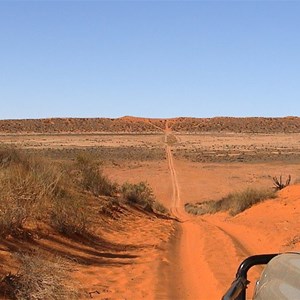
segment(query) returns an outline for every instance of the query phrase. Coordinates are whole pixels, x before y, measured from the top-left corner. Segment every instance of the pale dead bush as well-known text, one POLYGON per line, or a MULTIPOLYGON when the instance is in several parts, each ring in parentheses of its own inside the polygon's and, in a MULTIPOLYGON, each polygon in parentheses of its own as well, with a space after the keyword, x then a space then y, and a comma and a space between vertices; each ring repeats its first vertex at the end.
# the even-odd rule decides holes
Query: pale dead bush
POLYGON ((13 235, 21 231, 25 223, 29 220, 34 221, 40 219, 44 219, 46 214, 50 207, 52 199, 61 193, 61 183, 62 173, 59 169, 48 162, 40 158, 34 158, 28 155, 19 152, 15 149, 0 151, 0 159, 2 162, 2 168, 0 168, 0 236, 4 237, 8 235, 13 235))
POLYGON ((21 254, 14 254, 20 264, 18 272, 15 274, 9 274, 2 279, 2 283, 5 283, 9 296, 14 299, 21 300, 27 299, 28 300, 53 300, 78 299, 80 294, 75 282, 70 279, 69 273, 71 270, 71 265, 61 258, 48 256, 47 259, 39 253, 21 254))
POLYGON ((45 193, 43 188, 40 183, 38 183, 32 173, 26 171, 18 166, 14 166, 5 171, 5 177, 2 177, 0 181, 0 236, 5 236, 9 234, 14 234, 22 229, 23 225, 29 218, 33 219, 43 211, 45 193))

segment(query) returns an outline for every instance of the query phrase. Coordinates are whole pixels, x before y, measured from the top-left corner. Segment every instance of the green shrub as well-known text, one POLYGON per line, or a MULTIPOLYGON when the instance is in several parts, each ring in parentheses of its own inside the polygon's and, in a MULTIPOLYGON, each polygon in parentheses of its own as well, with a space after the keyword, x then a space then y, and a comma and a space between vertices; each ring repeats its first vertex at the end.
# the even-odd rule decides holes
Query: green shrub
POLYGON ((206 201, 199 203, 194 204, 188 203, 185 206, 186 211, 193 214, 198 215, 211 214, 216 213, 222 211, 229 211, 230 215, 235 215, 249 208, 255 204, 267 199, 276 198, 276 193, 272 190, 261 190, 249 188, 244 191, 240 192, 232 193, 218 201, 206 201))

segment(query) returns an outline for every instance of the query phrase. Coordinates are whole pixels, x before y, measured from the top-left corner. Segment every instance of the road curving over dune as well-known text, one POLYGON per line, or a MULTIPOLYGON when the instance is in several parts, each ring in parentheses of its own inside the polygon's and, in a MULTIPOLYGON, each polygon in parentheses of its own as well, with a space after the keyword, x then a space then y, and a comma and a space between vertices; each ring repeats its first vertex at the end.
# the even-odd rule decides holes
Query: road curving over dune
POLYGON ((176 167, 172 153, 172 148, 168 143, 170 132, 167 128, 165 139, 166 154, 172 185, 172 196, 170 202, 170 210, 172 214, 178 221, 178 233, 172 249, 170 249, 170 264, 166 274, 169 278, 169 285, 168 299, 191 299, 196 300, 219 299, 228 287, 228 284, 233 278, 234 271, 240 261, 250 254, 249 252, 237 238, 218 225, 210 222, 199 217, 195 217, 187 214, 184 209, 184 204, 180 196, 180 187, 176 167))

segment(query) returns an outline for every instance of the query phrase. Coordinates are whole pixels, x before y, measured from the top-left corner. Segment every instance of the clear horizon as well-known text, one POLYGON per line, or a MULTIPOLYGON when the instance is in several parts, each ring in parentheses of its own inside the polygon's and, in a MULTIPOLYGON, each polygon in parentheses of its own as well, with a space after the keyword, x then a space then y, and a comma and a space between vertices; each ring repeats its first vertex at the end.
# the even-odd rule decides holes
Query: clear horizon
POLYGON ((168 119, 189 118, 204 119, 221 118, 231 118, 235 119, 254 118, 277 119, 288 118, 300 118, 300 117, 295 115, 287 116, 276 117, 270 116, 261 117, 257 116, 246 116, 242 117, 236 116, 237 117, 227 116, 223 116, 203 117, 197 117, 183 116, 167 117, 163 118, 155 117, 132 116, 129 116, 125 115, 127 116, 111 117, 101 117, 103 116, 97 117, 67 117, 69 116, 61 117, 51 117, 31 118, 6 118, 0 119, 0 121, 16 121, 21 120, 21 121, 26 120, 30 120, 51 119, 101 119, 117 119, 127 117, 141 119, 168 119))
POLYGON ((199 118, 216 117, 276 117, 299 116, 300 106, 300 91, 299 87, 300 71, 300 1, 290 1, 137 1, 0 1, 0 36, 2 43, 0 50, 1 75, 0 80, 0 119, 75 118, 115 118, 126 116, 153 118, 195 117, 199 118))

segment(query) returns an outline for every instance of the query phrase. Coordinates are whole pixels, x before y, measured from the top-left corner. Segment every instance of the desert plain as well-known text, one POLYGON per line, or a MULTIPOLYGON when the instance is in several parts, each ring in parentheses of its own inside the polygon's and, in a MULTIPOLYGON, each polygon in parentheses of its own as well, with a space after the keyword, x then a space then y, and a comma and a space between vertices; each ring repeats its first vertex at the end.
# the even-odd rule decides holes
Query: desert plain
MULTIPOLYGON (((0 121, 0 145, 2 149, 12 148, 32 156, 39 155, 54 164, 70 164, 82 153, 96 157, 101 163, 101 168, 108 179, 117 184, 147 182, 152 189, 156 199, 168 209, 169 213, 163 214, 146 211, 136 206, 120 205, 111 206, 109 215, 99 213, 100 202, 109 200, 96 196, 91 205, 93 229, 93 236, 68 236, 55 231, 51 226, 27 223, 23 229, 31 234, 27 238, 10 235, 0 238, 0 287, 5 288, 9 274, 18 272, 19 265, 13 254, 22 251, 34 251, 38 249, 69 261, 72 278, 82 292, 80 299, 184 299, 201 300, 220 299, 232 282, 239 263, 249 255, 293 251, 299 251, 300 243, 300 131, 300 121, 297 117, 279 118, 250 118, 240 119, 228 118, 196 119, 182 118, 165 120, 125 117, 118 119, 80 119, 6 120, 0 121), (212 214, 196 215, 186 212, 185 203, 194 204, 210 200, 217 201, 232 193, 241 192, 248 188, 261 189, 273 189, 273 176, 286 180, 290 174, 291 184, 276 193, 276 197, 257 204, 234 216, 225 211, 212 214)), ((251 298, 255 282, 263 267, 256 267, 250 274, 249 298, 251 298)), ((10 299, 9 292, 3 292, 0 297, 10 299)))

